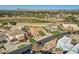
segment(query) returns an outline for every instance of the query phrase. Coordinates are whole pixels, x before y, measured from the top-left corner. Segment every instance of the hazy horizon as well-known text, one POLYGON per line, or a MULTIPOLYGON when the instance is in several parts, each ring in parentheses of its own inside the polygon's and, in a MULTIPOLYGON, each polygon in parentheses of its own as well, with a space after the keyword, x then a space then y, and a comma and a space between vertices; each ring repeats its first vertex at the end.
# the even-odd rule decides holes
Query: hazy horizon
POLYGON ((0 5, 0 9, 10 9, 10 10, 19 8, 22 9, 30 9, 39 10, 37 9, 44 10, 54 10, 52 9, 59 10, 66 10, 71 9, 69 10, 75 9, 79 9, 79 5, 0 5))

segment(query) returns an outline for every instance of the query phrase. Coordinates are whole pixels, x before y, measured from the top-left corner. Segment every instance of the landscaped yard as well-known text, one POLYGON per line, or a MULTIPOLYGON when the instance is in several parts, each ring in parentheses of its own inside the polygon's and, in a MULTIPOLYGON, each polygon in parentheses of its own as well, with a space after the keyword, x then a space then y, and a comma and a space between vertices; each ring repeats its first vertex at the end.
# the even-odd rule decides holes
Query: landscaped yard
POLYGON ((51 33, 57 37, 58 39, 61 38, 61 34, 60 31, 52 31, 51 33))
POLYGON ((55 35, 60 34, 60 32, 58 31, 52 31, 51 33, 55 35))

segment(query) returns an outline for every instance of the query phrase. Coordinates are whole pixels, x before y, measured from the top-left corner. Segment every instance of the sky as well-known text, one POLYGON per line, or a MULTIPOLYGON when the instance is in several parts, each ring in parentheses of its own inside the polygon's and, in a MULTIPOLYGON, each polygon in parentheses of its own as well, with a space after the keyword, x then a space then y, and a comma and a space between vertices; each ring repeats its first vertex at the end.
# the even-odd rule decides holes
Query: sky
POLYGON ((19 8, 24 9, 40 9, 44 10, 49 9, 79 9, 79 5, 0 5, 0 9, 15 9, 19 8))

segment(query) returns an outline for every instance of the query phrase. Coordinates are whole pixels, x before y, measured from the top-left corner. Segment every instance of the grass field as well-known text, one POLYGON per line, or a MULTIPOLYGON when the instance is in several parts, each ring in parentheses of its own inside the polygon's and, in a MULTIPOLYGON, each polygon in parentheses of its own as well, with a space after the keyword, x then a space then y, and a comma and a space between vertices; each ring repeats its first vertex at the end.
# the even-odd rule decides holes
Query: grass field
POLYGON ((31 19, 27 18, 22 19, 24 18, 0 18, 0 22, 7 22, 14 21, 18 23, 23 23, 21 22, 26 23, 50 23, 50 21, 48 21, 40 19, 35 19, 29 18, 31 19))

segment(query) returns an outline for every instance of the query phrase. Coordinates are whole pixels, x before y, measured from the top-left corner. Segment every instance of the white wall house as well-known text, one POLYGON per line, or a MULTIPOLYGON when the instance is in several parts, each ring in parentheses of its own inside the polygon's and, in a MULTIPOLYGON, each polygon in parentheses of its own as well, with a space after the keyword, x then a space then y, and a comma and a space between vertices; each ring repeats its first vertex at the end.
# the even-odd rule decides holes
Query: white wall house
POLYGON ((69 51, 73 46, 71 43, 71 38, 69 38, 65 36, 60 39, 58 41, 56 48, 63 48, 64 51, 69 51))
POLYGON ((78 54, 79 52, 79 43, 75 45, 67 54, 78 54))

